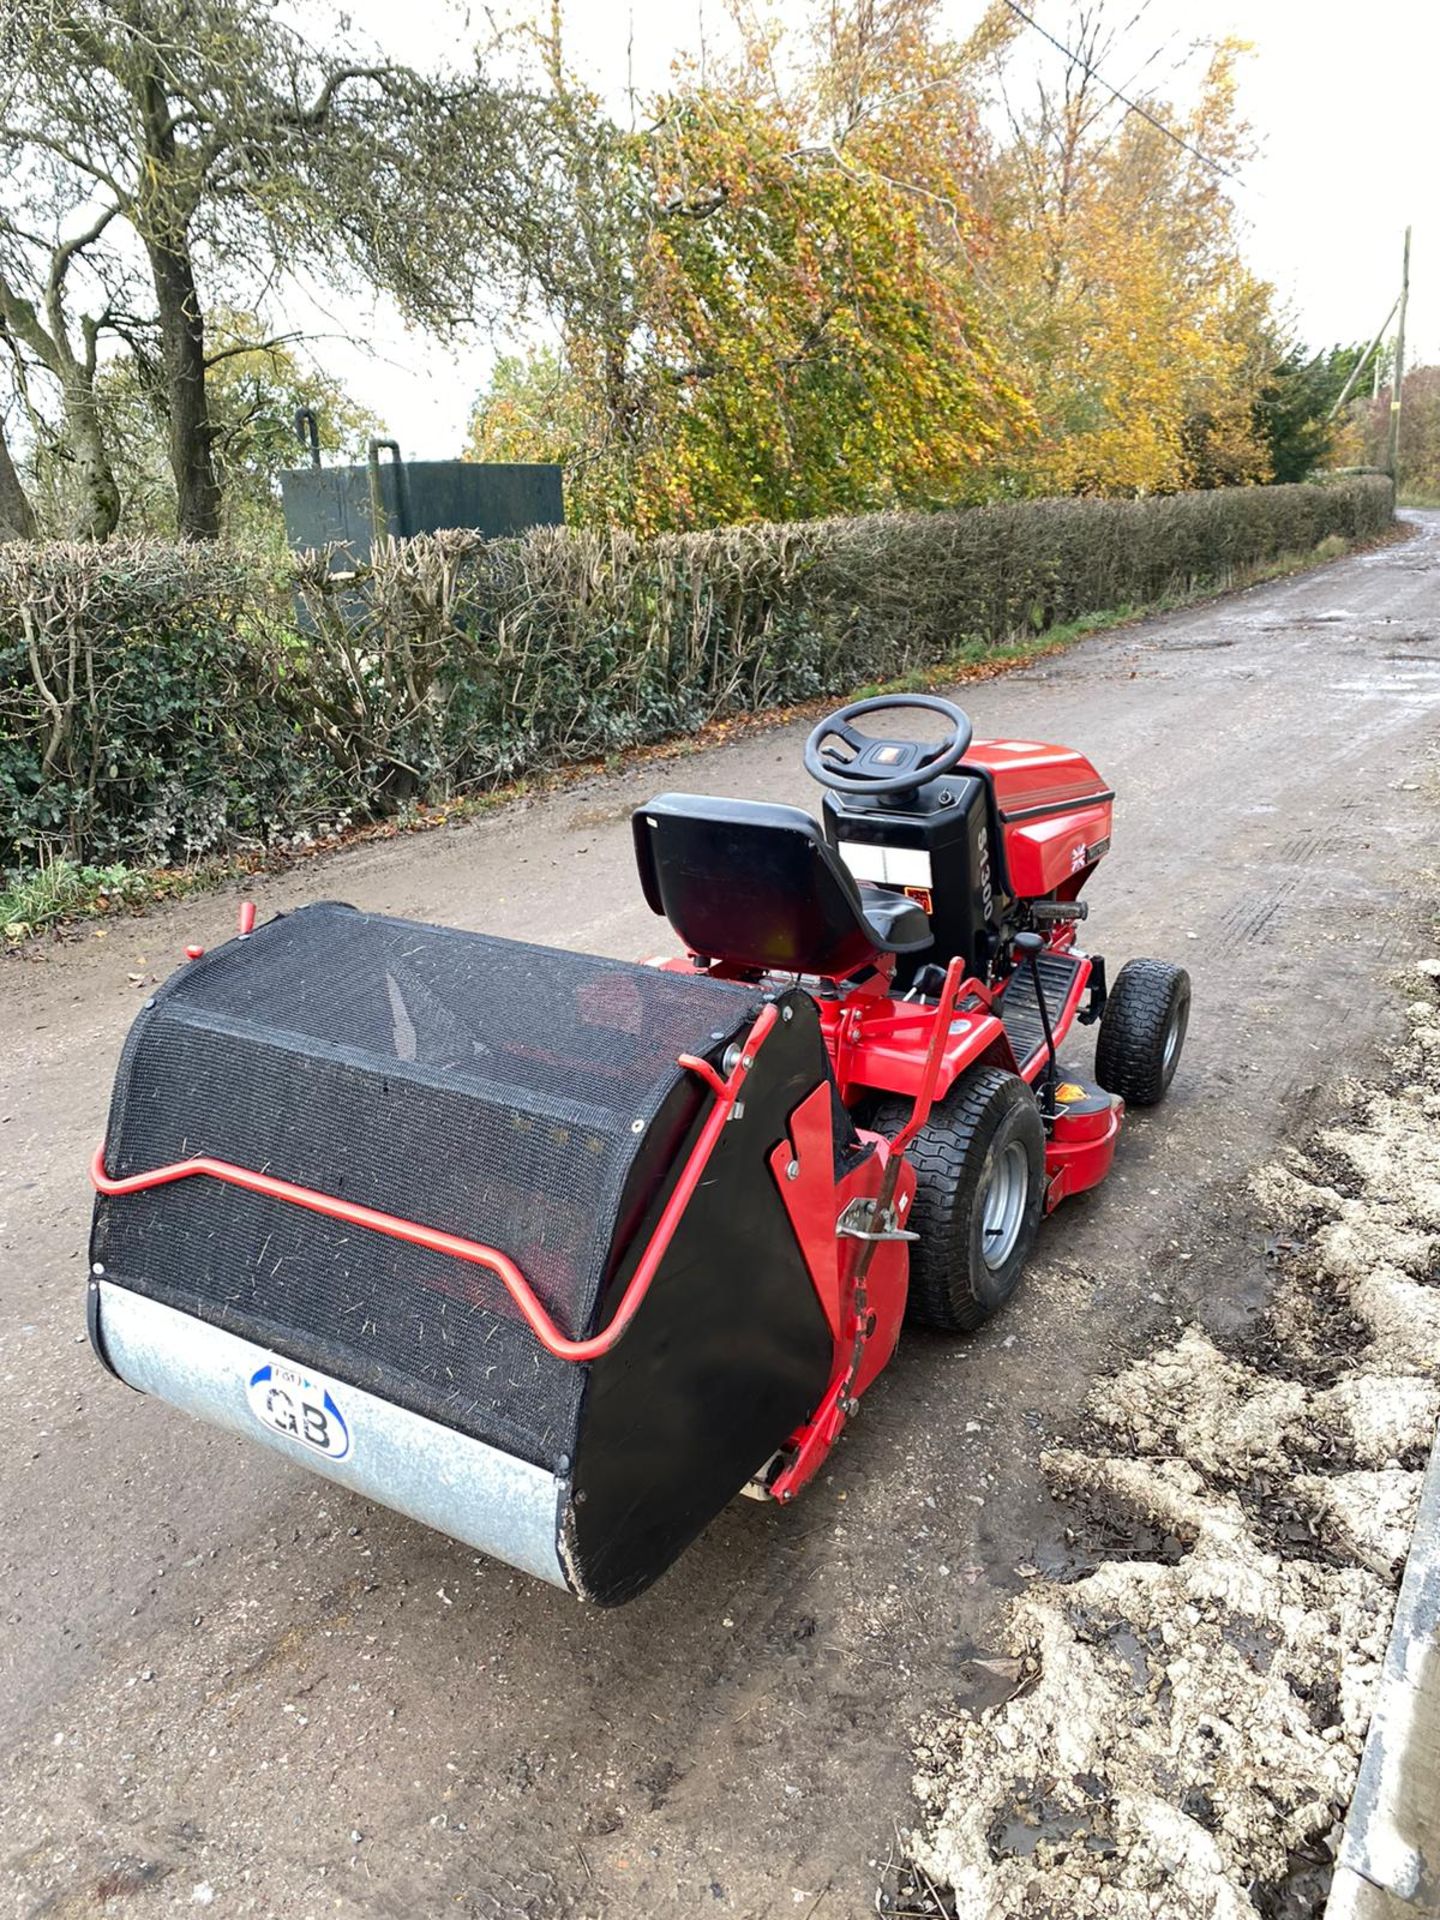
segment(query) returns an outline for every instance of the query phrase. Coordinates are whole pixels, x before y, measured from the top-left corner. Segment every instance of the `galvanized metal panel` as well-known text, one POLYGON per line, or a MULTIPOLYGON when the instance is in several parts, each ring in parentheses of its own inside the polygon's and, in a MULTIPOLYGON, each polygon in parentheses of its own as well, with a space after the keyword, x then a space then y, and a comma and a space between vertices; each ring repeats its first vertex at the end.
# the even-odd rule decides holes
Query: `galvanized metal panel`
MULTIPOLYGON (((515 535, 533 526, 564 524, 562 470, 558 465, 431 461, 396 463, 385 460, 378 469, 383 534, 401 538, 451 528, 471 528, 491 538, 515 535)), ((353 565, 367 559, 374 535, 371 469, 365 465, 294 469, 280 475, 288 543, 295 551, 337 544, 345 550, 342 564, 353 565)))
POLYGON ((99 1323, 106 1356, 124 1381, 199 1418, 249 1437, 341 1484, 556 1586, 569 1587, 558 1551, 559 1513, 568 1495, 568 1483, 542 1469, 346 1384, 320 1381, 331 1388, 349 1438, 343 1457, 333 1458, 261 1421, 251 1402, 251 1383, 257 1373, 276 1362, 309 1374, 308 1367, 104 1279, 100 1281, 99 1323))

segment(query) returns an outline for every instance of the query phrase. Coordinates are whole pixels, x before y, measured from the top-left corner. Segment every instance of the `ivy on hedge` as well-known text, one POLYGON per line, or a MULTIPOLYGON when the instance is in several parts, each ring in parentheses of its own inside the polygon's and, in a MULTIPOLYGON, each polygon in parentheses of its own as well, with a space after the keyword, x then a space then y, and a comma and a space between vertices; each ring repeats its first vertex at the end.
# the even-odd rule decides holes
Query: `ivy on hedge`
POLYGON ((506 780, 524 771, 689 731, 716 717, 845 691, 950 658, 967 642, 995 644, 1094 612, 1224 583, 1242 569, 1340 537, 1371 538, 1391 522, 1390 484, 1368 475, 1331 484, 1235 489, 1141 500, 1057 500, 637 538, 548 528, 494 542, 461 530, 385 545, 357 575, 332 575, 325 555, 301 556, 290 573, 231 551, 156 543, 96 547, 16 544, 0 547, 0 870, 21 871, 56 853, 87 862, 171 863, 237 845, 266 844, 506 780))

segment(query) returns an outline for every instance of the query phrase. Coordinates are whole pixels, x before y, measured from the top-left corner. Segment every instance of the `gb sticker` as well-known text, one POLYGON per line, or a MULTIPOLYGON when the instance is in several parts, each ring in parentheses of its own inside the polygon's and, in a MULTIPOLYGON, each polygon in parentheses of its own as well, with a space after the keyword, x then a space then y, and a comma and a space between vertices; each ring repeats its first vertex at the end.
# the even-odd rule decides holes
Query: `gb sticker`
POLYGON ((261 1424, 333 1460, 343 1459, 350 1452, 351 1438, 348 1425, 328 1385, 276 1360, 259 1367, 250 1378, 247 1394, 251 1410, 261 1424))

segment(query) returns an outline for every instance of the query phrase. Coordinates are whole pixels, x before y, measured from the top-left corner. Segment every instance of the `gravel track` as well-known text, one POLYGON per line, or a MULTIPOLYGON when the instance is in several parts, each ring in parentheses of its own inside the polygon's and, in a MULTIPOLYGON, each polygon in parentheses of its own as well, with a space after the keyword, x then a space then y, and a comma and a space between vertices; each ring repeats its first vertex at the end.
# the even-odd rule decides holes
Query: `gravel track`
MULTIPOLYGON (((1000 1609, 1032 1577, 1078 1567, 1040 1457, 1072 1439, 1092 1385, 1196 1326, 1223 1343, 1255 1322, 1274 1281, 1246 1177, 1330 1110, 1335 1082, 1368 1073, 1400 1016, 1389 982, 1416 955, 1435 812, 1422 784, 1440 710, 1440 515, 1417 515, 1408 541, 1097 639, 963 694, 980 732, 1080 744, 1119 791, 1114 848, 1094 884, 1087 940, 1113 964, 1145 952, 1184 961, 1196 986, 1187 1056, 1168 1104, 1129 1123, 1113 1180, 1052 1217, 1016 1302, 976 1339, 908 1338, 820 1482, 784 1513, 739 1501, 651 1594, 617 1614, 597 1614, 108 1381, 82 1340, 86 1175, 120 1041, 147 982, 233 925, 233 894, 102 928, 0 966, 0 1418, 10 1443, 0 1459, 0 1911, 32 1916, 188 1913, 306 1916, 745 1914, 831 1920, 872 1910, 878 1868, 912 1814, 910 1730, 936 1712, 993 1698, 1000 1609)), ((606 953, 643 956, 665 945, 630 872, 628 810, 662 785, 806 802, 796 726, 503 809, 464 829, 358 849, 264 885, 262 912, 317 896, 606 953)))

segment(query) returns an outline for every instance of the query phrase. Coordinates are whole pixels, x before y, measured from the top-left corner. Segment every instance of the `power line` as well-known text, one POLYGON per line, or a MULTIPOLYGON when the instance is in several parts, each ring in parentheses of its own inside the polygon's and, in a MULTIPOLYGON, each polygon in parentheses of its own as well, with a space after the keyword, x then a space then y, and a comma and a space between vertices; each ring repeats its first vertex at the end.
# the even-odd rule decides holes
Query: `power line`
POLYGON ((1140 105, 1112 85, 1079 54, 1052 34, 1013 0, 1004 0, 1010 11, 1037 32, 1055 48, 1079 66, 1085 74, 1107 90, 1114 99, 1220 176, 1227 179, 1238 179, 1237 172, 1216 162, 1140 105))

